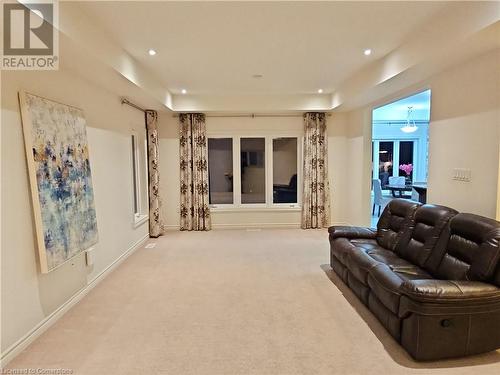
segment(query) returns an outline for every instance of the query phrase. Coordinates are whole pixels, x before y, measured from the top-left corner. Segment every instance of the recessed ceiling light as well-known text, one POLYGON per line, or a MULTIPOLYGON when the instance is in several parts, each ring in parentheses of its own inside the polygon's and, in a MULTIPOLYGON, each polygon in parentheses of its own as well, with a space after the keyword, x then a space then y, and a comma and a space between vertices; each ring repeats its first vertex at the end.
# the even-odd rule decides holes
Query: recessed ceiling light
POLYGON ((186 89, 182 89, 181 92, 182 94, 186 94, 187 92, 187 90, 186 89))
POLYGON ((372 51, 371 49, 365 49, 364 51, 364 55, 367 56, 371 55, 372 51))
POLYGON ((157 51, 156 53, 156 50, 153 49, 149 49, 148 52, 149 55, 152 56, 156 55, 157 51))
POLYGON ((320 94, 323 93, 323 89, 318 89, 318 93, 320 94))

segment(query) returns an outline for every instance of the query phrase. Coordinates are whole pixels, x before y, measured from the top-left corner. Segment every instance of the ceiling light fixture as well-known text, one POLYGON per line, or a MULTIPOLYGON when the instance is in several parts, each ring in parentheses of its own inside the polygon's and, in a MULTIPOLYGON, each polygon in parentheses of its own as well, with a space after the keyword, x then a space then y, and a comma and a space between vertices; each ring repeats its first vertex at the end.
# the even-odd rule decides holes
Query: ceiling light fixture
POLYGON ((318 89, 318 93, 321 94, 323 93, 323 89, 318 89))
POLYGON ((365 49, 364 52, 363 52, 365 56, 367 56, 371 55, 372 51, 371 49, 365 49))
POLYGON ((401 127, 400 130, 405 133, 412 133, 418 130, 418 128, 416 125, 414 120, 411 120, 413 110, 413 106, 408 106, 407 119, 405 126, 401 127))
POLYGON ((182 94, 186 94, 187 92, 187 90, 186 89, 182 89, 181 92, 182 94))
POLYGON ((157 51, 156 53, 156 50, 153 49, 149 49, 148 52, 149 55, 152 56, 156 55, 157 51))

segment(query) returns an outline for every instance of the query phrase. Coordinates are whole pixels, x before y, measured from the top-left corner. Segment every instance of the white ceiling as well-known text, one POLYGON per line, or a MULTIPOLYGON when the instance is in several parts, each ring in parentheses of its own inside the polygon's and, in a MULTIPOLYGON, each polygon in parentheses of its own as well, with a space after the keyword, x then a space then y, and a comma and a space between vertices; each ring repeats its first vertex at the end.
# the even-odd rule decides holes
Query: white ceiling
POLYGON ((189 94, 313 94, 321 87, 325 93, 330 93, 356 72, 398 48, 414 29, 419 29, 447 3, 443 2, 308 2, 216 2, 115 2, 87 2, 81 4, 82 9, 122 47, 142 65, 151 71, 174 94, 185 88, 189 94), (158 55, 151 57, 146 53, 149 48, 157 49, 158 55), (367 58, 363 55, 364 48, 371 48, 374 53, 367 58), (263 74, 261 79, 252 78, 252 74, 263 74))

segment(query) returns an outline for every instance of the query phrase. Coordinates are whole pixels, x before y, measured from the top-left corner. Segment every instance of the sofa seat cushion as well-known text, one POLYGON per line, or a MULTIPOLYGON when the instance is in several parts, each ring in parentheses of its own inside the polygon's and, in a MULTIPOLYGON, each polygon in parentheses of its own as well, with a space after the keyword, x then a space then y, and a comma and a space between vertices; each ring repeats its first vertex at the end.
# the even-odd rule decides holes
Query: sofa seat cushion
POLYGON ((412 267, 413 265, 400 257, 392 251, 384 249, 376 244, 370 243, 356 243, 352 240, 352 244, 356 245, 354 249, 347 254, 347 266, 353 275, 361 282, 365 285, 368 285, 367 280, 369 270, 374 266, 380 263, 386 264, 392 267, 412 267))
POLYGON ((381 263, 386 264, 391 267, 408 267, 413 266, 413 264, 404 259, 403 259, 393 252, 389 250, 382 248, 378 248, 368 251, 367 250, 367 254, 377 261, 381 263))
POLYGON ((351 243, 356 246, 362 248, 366 250, 373 250, 381 247, 377 244, 376 240, 366 239, 351 239, 351 243))
POLYGON ((411 280, 430 279, 434 279, 431 275, 417 266, 411 265, 409 262, 407 265, 399 266, 390 266, 386 264, 380 263, 370 269, 367 279, 368 286, 370 287, 371 291, 389 310, 398 315, 401 295, 401 287, 405 281, 411 280))

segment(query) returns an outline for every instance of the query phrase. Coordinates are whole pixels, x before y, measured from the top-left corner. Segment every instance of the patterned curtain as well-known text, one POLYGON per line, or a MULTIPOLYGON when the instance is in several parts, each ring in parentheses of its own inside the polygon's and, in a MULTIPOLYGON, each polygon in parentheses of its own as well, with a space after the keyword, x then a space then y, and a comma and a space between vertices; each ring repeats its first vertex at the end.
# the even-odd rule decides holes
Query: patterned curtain
POLYGON ((211 225, 208 196, 208 157, 206 131, 205 118, 204 114, 192 113, 194 114, 182 114, 179 116, 180 122, 180 164, 181 192, 180 230, 191 230, 202 231, 211 229, 211 225))
POLYGON ((303 229, 316 228, 323 228, 329 226, 329 194, 328 171, 327 161, 328 159, 325 113, 308 112, 304 114, 304 125, 305 129, 304 146, 304 160, 302 212, 301 226, 303 229))
POLYGON ((149 229, 150 237, 159 237, 163 232, 163 225, 160 216, 160 210, 161 204, 159 194, 159 172, 158 168, 159 162, 158 126, 158 115, 156 111, 150 110, 145 110, 145 118, 147 134, 148 160, 149 188, 149 229))

